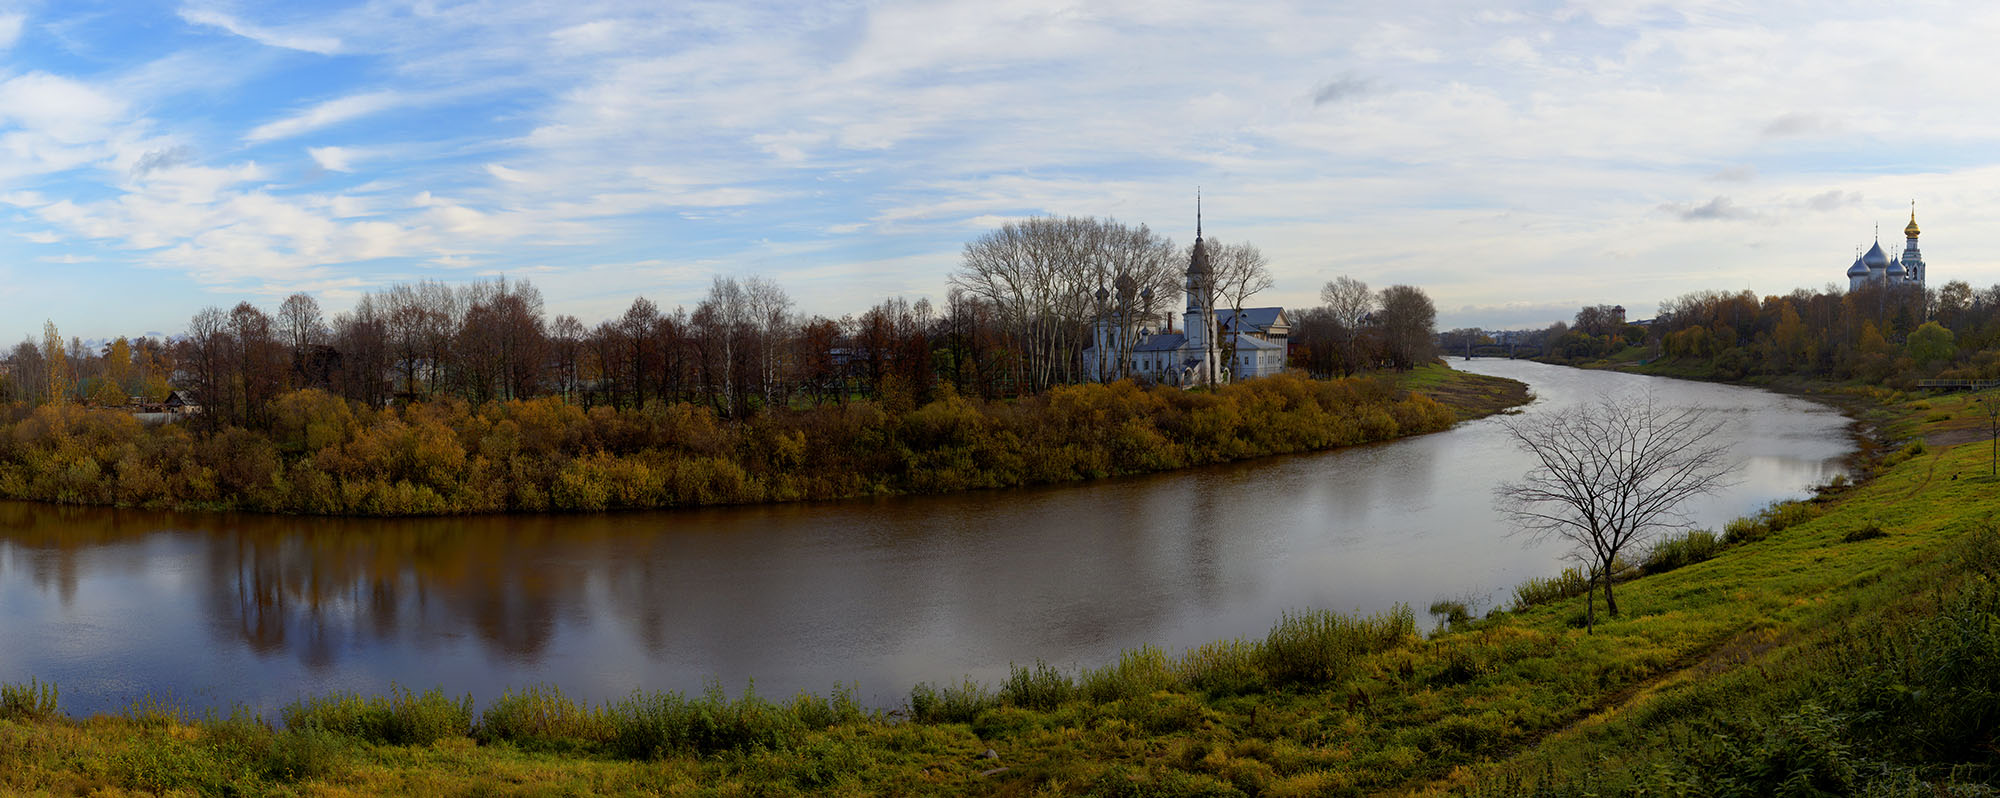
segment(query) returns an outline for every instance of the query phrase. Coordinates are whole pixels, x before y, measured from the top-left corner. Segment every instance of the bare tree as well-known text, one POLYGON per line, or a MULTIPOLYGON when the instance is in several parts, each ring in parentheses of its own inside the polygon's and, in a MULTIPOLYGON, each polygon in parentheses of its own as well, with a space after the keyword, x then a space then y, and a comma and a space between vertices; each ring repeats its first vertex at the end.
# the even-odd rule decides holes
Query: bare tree
POLYGON ((281 339, 289 347, 294 367, 295 376, 303 378, 304 374, 303 366, 309 356, 312 347, 326 343, 329 333, 318 304, 309 294, 295 293, 285 299, 278 312, 277 325, 281 339))
POLYGON ((1132 296, 1139 297, 1150 287, 1157 297, 1170 296, 1178 287, 1178 277, 1172 270, 1172 243, 1141 226, 1133 229, 1110 219, 1038 217, 1005 224, 966 245, 960 270, 951 278, 951 285, 993 305, 1018 354, 1016 389, 1031 392, 1081 376, 1080 346, 1105 304, 1096 299, 1096 289, 1110 286, 1122 275, 1131 277, 1132 296))
POLYGON ((1618 610, 1612 588, 1612 569, 1619 556, 1664 530, 1689 527, 1690 520, 1681 507, 1687 500, 1726 487, 1735 463, 1729 459, 1730 443, 1716 435, 1722 424, 1704 408, 1669 408, 1657 404, 1651 396, 1601 397, 1596 401, 1545 413, 1505 419, 1501 422, 1519 448, 1533 456, 1536 464, 1521 480, 1496 487, 1496 504, 1521 534, 1536 542, 1557 538, 1572 544, 1573 555, 1592 564, 1593 577, 1601 577, 1608 614, 1616 617, 1618 610))
POLYGON ((584 342, 587 332, 576 316, 564 314, 557 317, 550 328, 550 342, 558 392, 566 399, 571 399, 578 389, 580 381, 579 367, 584 342))
MULTIPOLYGON (((1210 308, 1218 310, 1225 308, 1231 310, 1231 322, 1218 333, 1226 337, 1218 343, 1221 348, 1222 364, 1234 364, 1236 360, 1235 344, 1238 337, 1230 332, 1244 332, 1243 309, 1249 298, 1274 285, 1266 258, 1256 246, 1248 243, 1226 244, 1211 238, 1205 244, 1210 265, 1210 308)), ((1234 374, 1234 366, 1224 365, 1230 373, 1234 374)))
POLYGON ((1339 360, 1342 373, 1351 374, 1359 368, 1359 337, 1362 325, 1375 308, 1374 295, 1365 282, 1346 276, 1341 276, 1325 284, 1321 291, 1321 302, 1335 326, 1339 344, 1339 360))
POLYGON ((756 375, 759 383, 764 407, 782 406, 781 400, 788 392, 785 387, 789 373, 785 356, 788 352, 787 340, 793 321, 789 311, 793 303, 786 293, 775 281, 752 275, 743 281, 743 290, 748 305, 747 312, 755 340, 756 375))

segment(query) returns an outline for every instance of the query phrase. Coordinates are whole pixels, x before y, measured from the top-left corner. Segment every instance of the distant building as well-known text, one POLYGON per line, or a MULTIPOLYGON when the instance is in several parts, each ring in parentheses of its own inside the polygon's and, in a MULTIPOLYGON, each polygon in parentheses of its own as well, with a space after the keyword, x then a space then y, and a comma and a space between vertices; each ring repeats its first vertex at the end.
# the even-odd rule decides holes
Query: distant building
POLYGON ((1918 244, 1920 229, 1915 219, 1914 203, 1912 203, 1911 219, 1905 229, 1906 247, 1900 259, 1891 260, 1882 248, 1878 239, 1868 251, 1856 259, 1846 273, 1849 280, 1849 292, 1857 291, 1868 285, 1911 286, 1921 289, 1926 285, 1926 267, 1921 255, 1918 244))
POLYGON ((176 389, 171 391, 163 404, 165 411, 172 415, 189 415, 201 413, 201 405, 188 391, 176 389))
MULTIPOLYGON (((1130 376, 1153 382, 1182 386, 1224 383, 1236 379, 1270 376, 1282 371, 1286 362, 1289 322, 1282 307, 1246 308, 1241 313, 1209 307, 1210 264, 1198 221, 1196 238, 1184 280, 1186 296, 1185 324, 1182 330, 1154 330, 1110 306, 1114 293, 1100 286, 1097 295, 1099 306, 1104 309, 1092 326, 1092 342, 1083 352, 1084 367, 1092 381, 1107 382, 1130 376)), ((1122 305, 1129 305, 1131 278, 1121 276, 1117 297, 1122 305)), ((1141 297, 1151 300, 1149 288, 1141 297)))

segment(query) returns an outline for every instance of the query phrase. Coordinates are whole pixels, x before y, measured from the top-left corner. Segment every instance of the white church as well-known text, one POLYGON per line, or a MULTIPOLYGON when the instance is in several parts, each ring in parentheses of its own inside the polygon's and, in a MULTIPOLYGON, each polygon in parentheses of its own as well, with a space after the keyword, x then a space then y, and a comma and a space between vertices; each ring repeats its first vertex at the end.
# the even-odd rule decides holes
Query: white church
MULTIPOLYGON (((1151 320, 1106 308, 1092 324, 1092 344, 1082 352, 1085 371, 1094 381, 1109 382, 1127 378, 1179 386, 1214 385, 1242 379, 1274 375, 1284 370, 1290 324, 1282 307, 1245 308, 1240 312, 1210 307, 1211 267, 1198 222, 1197 235, 1185 276, 1186 305, 1184 328, 1156 330, 1142 325, 1151 320)), ((1118 282, 1120 304, 1130 306, 1131 277, 1121 276, 1118 282)), ((1101 286, 1096 294, 1100 308, 1105 308, 1113 293, 1101 286)), ((1150 301, 1150 288, 1138 296, 1150 301)))
POLYGON ((1918 244, 1920 229, 1916 221, 1913 201, 1910 221, 1905 229, 1906 246, 1899 260, 1891 260, 1877 240, 1865 254, 1857 257, 1846 273, 1849 280, 1849 292, 1858 291, 1867 285, 1912 286, 1920 290, 1924 288, 1926 267, 1921 255, 1918 244))

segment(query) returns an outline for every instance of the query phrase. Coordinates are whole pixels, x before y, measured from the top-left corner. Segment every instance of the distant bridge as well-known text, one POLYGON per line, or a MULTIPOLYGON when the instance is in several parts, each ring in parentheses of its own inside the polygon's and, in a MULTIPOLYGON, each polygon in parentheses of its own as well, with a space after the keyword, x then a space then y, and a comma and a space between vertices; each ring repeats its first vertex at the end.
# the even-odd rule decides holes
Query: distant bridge
POLYGON ((1918 381, 1918 388, 1928 390, 1962 390, 1981 391, 2000 387, 2000 380, 1937 379, 1931 379, 1918 381))
POLYGON ((1469 347, 1453 353, 1466 359, 1481 357, 1504 358, 1531 358, 1541 355, 1540 347, 1529 345, 1506 345, 1489 344, 1469 347))

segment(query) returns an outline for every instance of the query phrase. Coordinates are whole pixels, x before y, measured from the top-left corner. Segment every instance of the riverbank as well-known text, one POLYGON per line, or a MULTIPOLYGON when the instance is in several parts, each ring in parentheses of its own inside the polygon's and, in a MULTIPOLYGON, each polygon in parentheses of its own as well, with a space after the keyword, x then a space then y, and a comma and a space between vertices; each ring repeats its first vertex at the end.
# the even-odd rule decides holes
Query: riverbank
POLYGON ((1650 347, 1630 346, 1601 359, 1575 363, 1539 357, 1536 361, 1575 368, 1612 370, 1635 374, 1752 387, 1799 397, 1836 408, 1855 421, 1851 437, 1857 447, 1847 463, 1857 476, 1865 476, 1870 465, 1882 456, 1883 452, 1916 435, 1932 446, 1947 446, 1973 439, 1971 420, 1962 420, 1953 427, 1924 428, 1890 408, 1914 395, 1894 388, 1851 380, 1843 381, 1797 375, 1739 375, 1720 373, 1711 359, 1694 357, 1676 358, 1648 358, 1650 347))
MULTIPOLYGON (((230 783, 248 794, 633 794, 1338 794, 1479 791, 1486 794, 1616 792, 1671 782, 1766 795, 1789 779, 1836 793, 1949 779, 1972 784, 1991 777, 1999 632, 1989 624, 1999 552, 1987 513, 2000 496, 1981 442, 1951 447, 1913 447, 1884 458, 1874 479, 1789 508, 1709 559, 1627 582, 1619 591, 1626 614, 1583 632, 1581 598, 1496 614, 1426 638, 1407 609, 1366 620, 1309 613, 1281 619, 1263 639, 1224 641, 1181 653, 1142 650, 1082 674, 1030 664, 1000 685, 919 685, 899 713, 866 713, 841 696, 788 699, 646 696, 600 708, 579 707, 545 691, 470 708, 443 695, 303 703, 282 733, 248 720, 191 721, 155 706, 80 722, 34 715, 23 690, 0 705, 0 787, 48 791, 214 789, 230 783)), ((1907 399, 1878 405, 1890 423, 1921 426, 1941 411, 1939 400, 1907 399)))
POLYGON ((521 512, 585 512, 821 500, 1058 484, 1330 449, 1432 432, 1527 401, 1526 385, 1432 365, 1412 372, 1329 381, 1282 375, 1196 392, 1126 383, 1065 386, 1020 401, 988 402, 949 394, 922 407, 895 398, 768 413, 728 422, 696 404, 650 405, 641 409, 583 408, 551 398, 471 406, 454 400, 373 411, 317 391, 299 391, 273 400, 271 430, 230 429, 198 436, 179 425, 146 428, 125 414, 51 405, 0 414, 0 498, 84 505, 378 517, 521 512))

